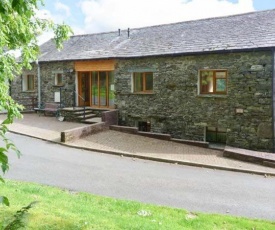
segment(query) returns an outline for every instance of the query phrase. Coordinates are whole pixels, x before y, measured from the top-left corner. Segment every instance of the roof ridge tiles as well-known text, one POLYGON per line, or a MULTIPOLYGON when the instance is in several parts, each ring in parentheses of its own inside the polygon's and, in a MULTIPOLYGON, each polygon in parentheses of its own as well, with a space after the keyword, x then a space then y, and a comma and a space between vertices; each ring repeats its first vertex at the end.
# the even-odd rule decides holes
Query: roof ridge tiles
MULTIPOLYGON (((207 21, 221 19, 236 17, 238 17, 248 15, 253 15, 263 13, 270 11, 275 11, 275 9, 267 9, 269 10, 253 11, 244 13, 229 15, 213 17, 197 19, 188 20, 176 22, 160 24, 142 27, 138 27, 130 28, 132 30, 139 30, 151 28, 155 27, 159 27, 172 25, 188 23, 195 22, 207 21)), ((96 35, 106 34, 117 33, 119 32, 113 30, 111 31, 107 31, 96 33, 88 33, 76 35, 72 35, 71 37, 76 37, 96 35)), ((121 29, 121 32, 126 31, 126 33, 128 28, 126 29, 121 29)))

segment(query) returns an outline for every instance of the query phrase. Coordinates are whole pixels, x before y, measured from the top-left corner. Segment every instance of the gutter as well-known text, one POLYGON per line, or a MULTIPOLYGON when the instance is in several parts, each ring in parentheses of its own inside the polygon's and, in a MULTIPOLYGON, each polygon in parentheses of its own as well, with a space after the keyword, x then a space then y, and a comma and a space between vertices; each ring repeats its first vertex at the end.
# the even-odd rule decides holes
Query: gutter
POLYGON ((272 133, 273 147, 272 152, 275 153, 275 110, 274 112, 275 106, 275 50, 273 47, 272 52, 272 133))
POLYGON ((145 58, 149 58, 156 57, 154 58, 163 57, 169 57, 188 56, 199 55, 220 54, 227 54, 245 52, 267 51, 271 51, 270 50, 271 47, 261 47, 259 48, 247 48, 227 50, 226 49, 222 50, 216 50, 200 51, 188 52, 168 53, 159 54, 141 55, 127 55, 129 56, 121 55, 108 56, 96 57, 89 57, 81 59, 77 58, 71 59, 73 58, 63 59, 59 59, 43 60, 43 56, 40 62, 41 63, 62 62, 66 62, 73 61, 71 62, 77 61, 81 61, 102 60, 106 60, 115 59, 119 60, 130 59, 145 58))

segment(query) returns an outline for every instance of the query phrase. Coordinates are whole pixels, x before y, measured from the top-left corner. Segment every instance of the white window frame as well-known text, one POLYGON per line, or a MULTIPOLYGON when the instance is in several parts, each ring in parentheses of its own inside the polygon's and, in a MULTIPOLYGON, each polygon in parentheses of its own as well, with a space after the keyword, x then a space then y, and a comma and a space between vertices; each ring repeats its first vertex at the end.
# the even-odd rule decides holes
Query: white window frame
POLYGON ((23 75, 22 80, 22 91, 25 92, 31 92, 35 91, 35 75, 33 74, 25 74, 27 75, 23 75), (29 88, 28 81, 29 76, 33 76, 33 87, 31 88, 29 88))
POLYGON ((64 84, 63 77, 63 72, 56 72, 54 75, 54 85, 59 86, 60 86, 64 84), (61 75, 61 83, 58 83, 58 76, 61 75))

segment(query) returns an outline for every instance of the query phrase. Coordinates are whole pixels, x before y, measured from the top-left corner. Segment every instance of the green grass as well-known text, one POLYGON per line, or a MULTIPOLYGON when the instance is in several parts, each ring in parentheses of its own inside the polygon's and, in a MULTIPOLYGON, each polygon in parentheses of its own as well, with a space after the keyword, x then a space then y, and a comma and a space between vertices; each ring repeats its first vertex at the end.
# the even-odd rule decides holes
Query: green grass
POLYGON ((86 229, 102 229, 106 230, 110 229, 145 230, 166 229, 164 230, 189 229, 215 230, 239 229, 258 230, 262 229, 267 230, 275 230, 275 222, 271 222, 262 220, 255 220, 212 214, 192 213, 179 209, 143 204, 138 202, 128 201, 102 197, 84 193, 76 193, 56 188, 29 183, 6 181, 6 184, 0 184, 0 193, 9 197, 10 203, 10 207, 0 206, 0 226, 6 226, 12 219, 13 214, 24 206, 26 206, 33 201, 39 201, 39 203, 29 211, 28 221, 28 225, 27 229, 43 230, 52 229, 63 229, 67 230, 86 229))

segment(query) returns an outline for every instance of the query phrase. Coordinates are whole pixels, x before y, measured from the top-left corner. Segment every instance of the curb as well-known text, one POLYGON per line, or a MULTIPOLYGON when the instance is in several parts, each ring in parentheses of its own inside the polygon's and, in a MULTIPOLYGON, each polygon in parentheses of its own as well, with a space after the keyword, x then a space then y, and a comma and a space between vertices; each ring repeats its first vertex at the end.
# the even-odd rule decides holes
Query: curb
POLYGON ((229 167, 199 163, 192 162, 188 161, 180 161, 154 157, 138 155, 133 154, 125 152, 112 151, 108 150, 96 149, 86 147, 71 145, 64 143, 46 139, 47 138, 42 138, 35 136, 15 131, 9 130, 10 133, 18 134, 24 136, 26 136, 45 141, 61 145, 72 148, 98 152, 113 155, 132 158, 147 160, 166 163, 191 166, 205 168, 211 169, 215 169, 227 171, 238 172, 251 174, 269 176, 275 176, 275 173, 265 172, 261 171, 257 171, 245 169, 241 169, 229 167))

